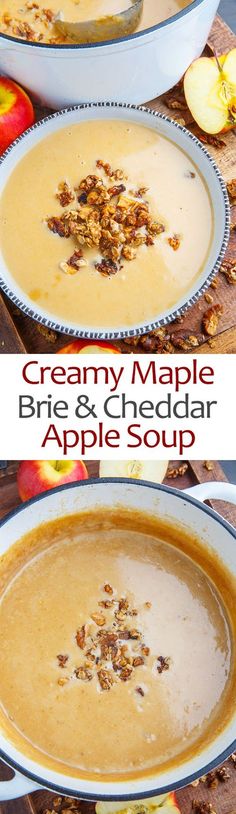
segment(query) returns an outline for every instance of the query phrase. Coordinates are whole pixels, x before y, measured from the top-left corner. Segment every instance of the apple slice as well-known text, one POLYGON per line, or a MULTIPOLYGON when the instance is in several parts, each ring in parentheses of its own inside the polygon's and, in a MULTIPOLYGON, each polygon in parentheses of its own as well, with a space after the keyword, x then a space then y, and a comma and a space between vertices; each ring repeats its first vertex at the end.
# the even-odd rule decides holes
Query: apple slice
POLYGON ((71 343, 65 346, 57 352, 60 354, 92 354, 96 353, 103 354, 118 354, 122 352, 113 345, 107 342, 99 342, 87 340, 76 340, 71 343))
POLYGON ((123 461, 100 461, 99 473, 100 477, 105 477, 132 478, 140 480, 145 480, 158 483, 162 482, 166 473, 168 465, 168 461, 146 461, 136 460, 138 461, 131 460, 123 461))
POLYGON ((230 129, 236 126, 236 47, 226 55, 215 58, 202 57, 194 61, 185 74, 184 83, 184 91, 187 104, 194 119, 202 130, 207 133, 214 135, 230 129))
POLYGON ((160 814, 180 814, 175 795, 176 794, 172 793, 170 794, 165 794, 154 797, 123 803, 102 802, 96 804, 96 814, 156 814, 157 811, 160 814))

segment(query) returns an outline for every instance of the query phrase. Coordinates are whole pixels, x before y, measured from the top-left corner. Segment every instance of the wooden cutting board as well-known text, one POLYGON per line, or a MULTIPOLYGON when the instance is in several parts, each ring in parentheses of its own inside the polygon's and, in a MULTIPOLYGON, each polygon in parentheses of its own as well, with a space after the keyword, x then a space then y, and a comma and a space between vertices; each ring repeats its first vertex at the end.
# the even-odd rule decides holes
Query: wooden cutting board
MULTIPOLYGON (((225 275, 219 273, 217 279, 217 288, 211 288, 210 292, 213 298, 213 305, 220 303, 223 307, 224 311, 219 323, 216 337, 208 344, 207 337, 203 334, 202 320, 203 314, 209 307, 203 295, 193 307, 189 308, 181 323, 174 323, 168 327, 167 336, 171 336, 171 352, 222 353, 236 353, 236 287, 227 282, 225 275)), ((4 353, 43 352, 56 352, 69 341, 64 336, 39 325, 21 312, 6 298, 0 295, 0 352, 4 353)), ((207 145, 209 151, 215 158, 226 181, 230 181, 236 174, 236 132, 231 131, 222 137, 223 141, 222 147, 217 149, 213 146, 207 145)), ((210 35, 206 53, 212 55, 213 50, 218 54, 225 52, 236 46, 236 38, 230 29, 217 16, 210 35)), ((187 109, 175 109, 171 106, 173 99, 179 101, 180 89, 176 88, 170 93, 147 104, 156 110, 179 120, 184 120, 188 128, 199 135, 197 130, 187 109)), ((232 231, 231 238, 226 257, 236 259, 236 231, 232 231)), ((36 114, 37 121, 52 111, 36 107, 36 114)), ((133 350, 130 346, 117 342, 117 346, 126 351, 133 350)), ((232 209, 232 223, 236 224, 236 205, 232 209)), ((135 352, 144 352, 141 344, 135 348, 135 352)), ((165 346, 159 348, 159 352, 166 352, 165 346)))
MULTIPOLYGON (((230 776, 225 783, 219 782, 217 788, 209 789, 205 784, 201 783, 196 787, 190 786, 176 793, 181 814, 191 814, 192 808, 192 802, 194 798, 203 801, 211 803, 214 814, 236 814, 236 764, 230 759, 226 765, 230 776)), ((215 461, 206 463, 213 468, 207 470, 204 461, 190 461, 184 475, 166 479, 164 483, 183 489, 205 481, 227 480, 219 463, 215 461)), ((53 810, 53 802, 55 796, 48 792, 37 792, 29 796, 11 802, 0 804, 0 814, 44 814, 46 809, 53 810)), ((19 464, 14 461, 9 462, 3 462, 3 466, 0 470, 0 518, 20 503, 17 490, 16 475, 19 464)), ((229 504, 214 501, 210 504, 219 512, 236 527, 236 507, 229 504)), ((86 462, 90 477, 97 477, 99 472, 99 461, 86 462)), ((0 779, 8 779, 13 772, 0 762, 0 779)), ((94 814, 94 806, 81 802, 81 814, 94 814)), ((177 471, 180 463, 173 461, 168 468, 177 471)))

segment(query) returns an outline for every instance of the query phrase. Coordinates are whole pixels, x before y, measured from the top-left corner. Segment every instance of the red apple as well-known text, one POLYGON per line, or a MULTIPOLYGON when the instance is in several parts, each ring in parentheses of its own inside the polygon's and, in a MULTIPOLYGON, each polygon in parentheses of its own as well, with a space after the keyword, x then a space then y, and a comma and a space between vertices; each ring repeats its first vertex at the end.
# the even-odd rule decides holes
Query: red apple
POLYGON ((34 123, 34 112, 32 104, 29 98, 23 89, 17 84, 7 77, 0 76, 0 155, 4 152, 10 144, 28 128, 34 123))
POLYGON ((119 349, 107 342, 103 342, 98 340, 98 342, 89 340, 76 340, 62 348, 58 353, 61 354, 91 354, 97 353, 102 354, 108 353, 118 354, 122 352, 119 349))
POLYGON ((48 461, 40 460, 38 461, 22 461, 19 466, 17 474, 17 479, 18 491, 22 501, 28 500, 38 494, 63 484, 88 479, 88 473, 85 465, 83 461, 64 460, 58 461, 48 461))

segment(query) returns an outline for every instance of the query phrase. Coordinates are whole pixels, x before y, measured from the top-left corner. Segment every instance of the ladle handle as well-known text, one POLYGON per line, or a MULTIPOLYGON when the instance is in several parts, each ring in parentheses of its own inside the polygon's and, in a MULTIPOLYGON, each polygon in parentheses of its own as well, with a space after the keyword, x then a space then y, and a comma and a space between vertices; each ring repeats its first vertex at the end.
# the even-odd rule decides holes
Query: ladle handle
POLYGON ((228 502, 236 505, 236 485, 225 482, 216 482, 206 482, 195 486, 185 490, 186 494, 194 497, 201 502, 208 500, 220 500, 228 502))
POLYGON ((8 781, 0 781, 0 802, 16 799, 29 794, 37 790, 41 787, 16 771, 14 777, 8 781))

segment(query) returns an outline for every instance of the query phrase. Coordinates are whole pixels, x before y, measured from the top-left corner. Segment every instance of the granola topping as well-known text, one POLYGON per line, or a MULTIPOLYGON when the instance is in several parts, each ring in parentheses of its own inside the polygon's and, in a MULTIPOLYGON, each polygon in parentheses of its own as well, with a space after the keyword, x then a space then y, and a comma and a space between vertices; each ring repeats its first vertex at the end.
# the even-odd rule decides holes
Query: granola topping
MULTIPOLYGON (((123 267, 123 260, 132 261, 136 258, 138 249, 142 246, 150 247, 154 245, 155 241, 165 230, 165 224, 151 216, 149 202, 143 198, 149 190, 146 186, 128 193, 126 183, 109 183, 120 180, 126 181, 123 170, 118 169, 113 170, 109 164, 100 159, 96 161, 96 166, 102 175, 90 174, 82 179, 76 187, 72 188, 67 181, 61 181, 56 192, 56 197, 64 211, 60 216, 51 216, 46 219, 48 229, 62 238, 72 237, 79 247, 69 259, 63 260, 59 265, 61 270, 67 274, 73 274, 79 271, 83 266, 88 265, 88 250, 96 248, 98 252, 98 259, 92 261, 93 266, 99 273, 105 277, 115 274, 123 267), (74 208, 68 208, 72 202, 74 208), (83 256, 86 250, 87 257, 83 256)), ((175 252, 180 247, 180 237, 175 234, 167 239, 170 245, 175 252)))
MULTIPOLYGON (((98 689, 108 691, 119 681, 130 682, 134 677, 138 669, 143 669, 156 664, 156 672, 160 675, 169 669, 171 661, 169 657, 160 655, 156 657, 151 655, 150 649, 145 643, 141 627, 132 627, 132 619, 135 614, 139 625, 139 610, 133 607, 126 596, 114 597, 109 600, 98 600, 98 606, 102 605, 104 612, 92 612, 87 621, 74 634, 75 641, 80 651, 82 660, 80 664, 73 664, 73 657, 61 655, 57 656, 59 667, 67 668, 65 680, 56 679, 60 687, 74 679, 85 682, 96 680, 98 689), (149 657, 151 662, 146 661, 149 657)), ((103 592, 111 597, 114 593, 113 589, 107 582, 103 587, 103 592)), ((145 695, 143 688, 138 686, 133 689, 141 696, 145 695)), ((152 604, 147 600, 142 606, 148 611, 152 604)))

